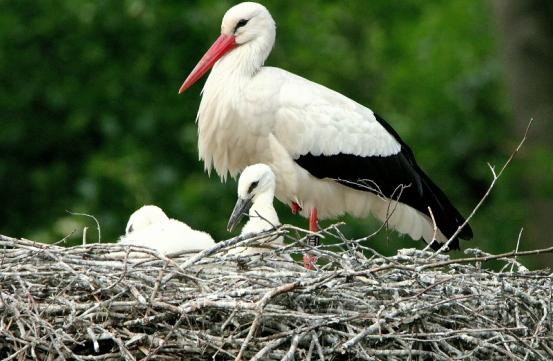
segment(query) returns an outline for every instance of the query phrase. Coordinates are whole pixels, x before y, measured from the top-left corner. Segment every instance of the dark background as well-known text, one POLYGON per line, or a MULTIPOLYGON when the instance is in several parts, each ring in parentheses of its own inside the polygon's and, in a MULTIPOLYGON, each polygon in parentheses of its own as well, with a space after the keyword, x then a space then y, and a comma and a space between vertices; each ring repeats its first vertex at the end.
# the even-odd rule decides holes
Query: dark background
MULTIPOLYGON (((216 176, 208 178, 197 156, 195 119, 203 80, 181 96, 176 93, 183 80, 218 34, 223 13, 235 2, 223 1, 0 0, 0 233, 52 243, 70 234, 65 244, 80 244, 84 225, 89 227, 88 242, 96 241, 98 237, 92 218, 68 214, 66 210, 94 215, 101 223, 102 241, 115 241, 123 232, 129 215, 142 204, 158 204, 170 215, 223 240, 230 236, 224 229, 235 200, 235 180, 222 184, 216 176)), ((518 143, 530 118, 535 118, 528 141, 499 182, 496 189, 472 222, 475 239, 462 245, 494 252, 513 250, 522 227, 521 250, 552 245, 553 178, 553 3, 546 0, 433 0, 374 0, 369 1, 265 1, 277 23, 277 42, 268 62, 330 87, 375 110, 388 120, 414 151, 419 162, 466 216, 489 186, 491 176, 487 163, 500 167, 518 143)), ((423 246, 389 231, 368 243, 386 254, 393 254, 399 247, 423 246)), ((376 221, 347 219, 343 231, 352 239, 374 232, 376 221)), ((306 226, 305 219, 291 216, 288 207, 279 203, 277 207, 283 222, 306 226)), ((552 264, 550 255, 525 261, 534 267, 552 264)))

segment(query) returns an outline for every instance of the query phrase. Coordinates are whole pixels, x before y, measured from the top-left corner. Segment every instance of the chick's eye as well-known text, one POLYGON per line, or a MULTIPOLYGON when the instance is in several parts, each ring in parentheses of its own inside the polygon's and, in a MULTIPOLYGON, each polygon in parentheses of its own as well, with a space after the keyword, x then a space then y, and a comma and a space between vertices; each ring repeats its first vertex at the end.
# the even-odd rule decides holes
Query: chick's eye
POLYGON ((251 194, 252 192, 257 186, 259 182, 257 181, 255 182, 253 182, 250 186, 248 190, 248 193, 251 194))
POLYGON ((241 27, 246 25, 247 24, 249 20, 243 19, 241 19, 236 25, 234 31, 234 32, 238 31, 236 30, 241 27))

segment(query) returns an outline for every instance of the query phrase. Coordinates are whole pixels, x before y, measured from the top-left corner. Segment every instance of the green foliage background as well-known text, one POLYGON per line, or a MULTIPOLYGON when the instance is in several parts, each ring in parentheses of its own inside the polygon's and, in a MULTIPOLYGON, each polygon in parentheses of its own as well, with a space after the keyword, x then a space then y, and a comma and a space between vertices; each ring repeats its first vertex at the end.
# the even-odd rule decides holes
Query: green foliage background
MULTIPOLYGON (((70 234, 67 244, 80 244, 82 226, 89 226, 88 241, 98 238, 91 218, 68 214, 66 210, 91 214, 100 220, 103 241, 114 241, 123 232, 129 215, 142 204, 157 203, 171 216, 185 221, 193 227, 209 231, 217 240, 230 237, 224 228, 235 199, 235 181, 222 184, 216 176, 207 177, 197 156, 195 119, 202 82, 178 97, 177 88, 219 32, 220 18, 234 2, 216 1, 0 0, 0 201, 0 233, 51 242, 70 234)), ((486 163, 501 164, 521 137, 513 134, 500 61, 497 56, 491 12, 485 1, 447 0, 384 0, 339 2, 335 1, 266 1, 278 25, 277 44, 267 64, 282 67, 341 92, 382 114, 412 147, 420 163, 466 215, 483 194, 491 178, 486 163)), ((465 245, 476 246, 491 252, 514 249, 520 227, 524 225, 527 204, 518 192, 521 163, 514 163, 473 223, 476 239, 465 245)), ((370 243, 385 254, 394 253, 398 247, 413 246, 413 241, 389 233, 370 243)), ((372 221, 348 219, 344 232, 353 238, 371 233, 378 224, 372 221)), ((305 226, 305 219, 290 216, 286 205, 277 205, 282 221, 305 226)))

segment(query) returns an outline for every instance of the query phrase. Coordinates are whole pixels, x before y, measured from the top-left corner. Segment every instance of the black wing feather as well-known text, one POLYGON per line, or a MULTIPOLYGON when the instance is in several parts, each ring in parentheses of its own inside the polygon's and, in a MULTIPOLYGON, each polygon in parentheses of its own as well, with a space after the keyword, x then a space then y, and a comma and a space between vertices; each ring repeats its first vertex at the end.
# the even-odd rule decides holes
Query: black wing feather
MULTIPOLYGON (((417 164, 412 151, 403 141, 391 126, 375 113, 376 120, 401 144, 401 151, 395 155, 385 156, 371 156, 363 157, 349 154, 323 155, 315 156, 311 154, 302 155, 295 161, 317 178, 332 178, 349 187, 364 191, 368 191, 396 199, 399 187, 403 186, 399 201, 412 207, 429 216, 428 207, 432 209, 438 228, 448 238, 454 234, 460 225, 464 223, 464 219, 440 188, 431 180, 417 164)), ((471 228, 467 224, 457 237, 463 239, 471 239, 473 235, 471 228)), ((458 249, 460 245, 457 238, 450 244, 450 248, 458 249)), ((440 245, 432 244, 434 248, 440 245)))

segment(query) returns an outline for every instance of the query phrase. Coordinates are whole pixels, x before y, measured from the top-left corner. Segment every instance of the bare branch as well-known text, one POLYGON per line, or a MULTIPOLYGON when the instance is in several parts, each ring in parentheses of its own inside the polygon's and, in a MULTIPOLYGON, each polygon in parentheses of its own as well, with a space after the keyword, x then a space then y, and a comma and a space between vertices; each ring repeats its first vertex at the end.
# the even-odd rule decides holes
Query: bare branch
POLYGON ((520 150, 525 142, 530 128, 533 122, 533 119, 530 119, 526 128, 524 135, 522 139, 506 161, 501 168, 498 174, 496 174, 494 167, 489 164, 488 165, 492 173, 493 178, 487 190, 480 200, 473 209, 462 225, 460 225, 456 231, 440 249, 436 251, 436 254, 440 254, 448 249, 451 242, 455 239, 474 216, 483 204, 488 197, 505 170, 509 165, 516 155, 520 150))

